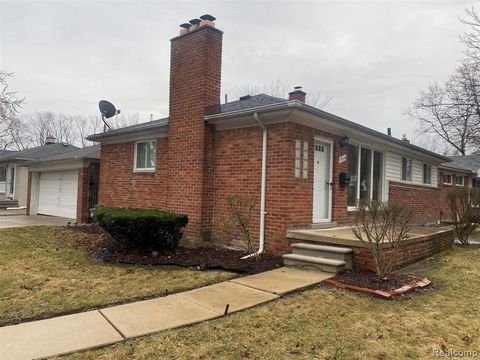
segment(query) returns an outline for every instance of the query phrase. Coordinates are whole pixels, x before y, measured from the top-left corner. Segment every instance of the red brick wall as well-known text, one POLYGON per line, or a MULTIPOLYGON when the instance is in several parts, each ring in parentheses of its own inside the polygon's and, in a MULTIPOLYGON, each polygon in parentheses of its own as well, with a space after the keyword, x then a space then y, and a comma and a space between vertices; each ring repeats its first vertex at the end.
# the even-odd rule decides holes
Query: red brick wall
POLYGON ((429 222, 435 222, 440 219, 440 212, 442 209, 444 204, 442 200, 442 191, 438 188, 431 188, 424 186, 414 185, 390 181, 389 186, 389 201, 403 203, 413 207, 415 213, 414 218, 414 222, 418 223, 429 222))
MULTIPOLYGON (((425 240, 420 242, 409 244, 397 249, 394 261, 394 268, 399 268, 410 263, 413 263, 432 255, 452 247, 454 239, 453 230, 439 235, 433 239, 425 240)), ((366 248, 353 248, 353 266, 358 269, 375 271, 376 268, 375 263, 368 249, 366 248)), ((391 253, 391 249, 389 249, 386 254, 391 253)))
MULTIPOLYGON (((332 211, 333 221, 346 222, 349 218, 346 210, 347 194, 347 189, 339 186, 339 172, 347 171, 348 163, 338 164, 338 157, 346 153, 347 149, 339 146, 339 137, 334 135, 293 123, 281 123, 268 126, 266 214, 266 229, 265 236, 266 248, 271 251, 280 252, 286 252, 288 248, 286 237, 287 228, 300 225, 308 225, 312 223, 313 193, 314 140, 315 135, 325 137, 334 141, 333 152, 333 200, 332 211), (308 167, 308 179, 295 177, 295 139, 307 141, 309 146, 308 167)), ((237 194, 257 197, 258 201, 255 217, 252 221, 252 232, 258 240, 259 231, 261 180, 262 132, 259 127, 252 127, 239 129, 218 131, 215 135, 214 216, 226 213, 226 199, 229 194, 237 194)))
POLYGON ((94 195, 90 193, 90 181, 97 181, 98 177, 98 163, 90 163, 88 167, 79 168, 78 171, 77 203, 77 214, 76 219, 78 223, 87 223, 89 219, 89 212, 90 208, 89 201, 89 197, 94 195), (97 177, 97 179, 93 178, 97 177))
POLYGON ((134 142, 104 145, 103 144, 101 150, 102 158, 100 166, 99 195, 99 205, 104 206, 132 207, 143 208, 160 209, 165 210, 167 201, 167 167, 168 167, 166 154, 167 142, 165 138, 157 139, 156 158, 156 172, 133 172, 134 160, 134 142))
POLYGON ((189 223, 184 236, 197 243, 203 238, 209 236, 210 218, 208 196, 211 196, 212 172, 208 170, 212 161, 208 159, 207 150, 211 150, 212 130, 205 126, 204 117, 206 108, 220 104, 222 32, 206 25, 197 30, 175 38, 171 42, 170 89, 168 156, 168 171, 167 175, 168 195, 166 202, 166 210, 187 214, 189 218, 189 223))

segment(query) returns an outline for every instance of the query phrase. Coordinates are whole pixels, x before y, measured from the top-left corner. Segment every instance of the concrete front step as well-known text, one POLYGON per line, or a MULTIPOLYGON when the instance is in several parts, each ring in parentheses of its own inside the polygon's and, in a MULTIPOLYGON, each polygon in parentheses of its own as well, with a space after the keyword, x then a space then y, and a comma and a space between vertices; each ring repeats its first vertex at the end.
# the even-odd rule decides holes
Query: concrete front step
POLYGON ((344 261, 346 269, 352 269, 352 264, 353 250, 349 248, 331 246, 303 243, 297 243, 292 245, 293 254, 305 256, 321 258, 344 261))
POLYGON ((9 207, 13 207, 18 206, 18 201, 16 200, 0 200, 0 208, 5 209, 9 207))
POLYGON ((325 222, 323 223, 314 223, 310 225, 310 228, 313 229, 326 229, 336 227, 339 225, 335 222, 325 222))
POLYGON ((325 258, 308 256, 295 254, 283 254, 284 265, 288 267, 293 267, 305 270, 324 271, 322 272, 337 273, 344 269, 346 264, 345 261, 325 258))

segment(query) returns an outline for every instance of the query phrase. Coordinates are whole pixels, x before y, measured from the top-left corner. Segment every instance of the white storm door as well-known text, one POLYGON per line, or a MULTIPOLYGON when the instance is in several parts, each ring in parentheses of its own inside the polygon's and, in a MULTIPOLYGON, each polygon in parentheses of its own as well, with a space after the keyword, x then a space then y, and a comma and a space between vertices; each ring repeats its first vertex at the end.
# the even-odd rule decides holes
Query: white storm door
POLYGON ((76 218, 77 202, 78 173, 76 169, 72 171, 52 172, 42 172, 40 175, 39 187, 38 214, 50 215, 74 219, 76 218))
POLYGON ((314 168, 313 191, 313 222, 325 222, 330 221, 330 199, 331 185, 330 162, 331 144, 324 142, 316 141, 314 147, 314 168))

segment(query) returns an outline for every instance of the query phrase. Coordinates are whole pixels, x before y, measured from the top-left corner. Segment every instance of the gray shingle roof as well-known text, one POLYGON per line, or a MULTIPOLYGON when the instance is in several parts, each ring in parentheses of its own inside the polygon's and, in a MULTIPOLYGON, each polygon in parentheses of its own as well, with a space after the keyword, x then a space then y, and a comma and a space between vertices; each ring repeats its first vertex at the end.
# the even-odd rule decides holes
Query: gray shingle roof
POLYGON ((53 156, 62 154, 79 149, 78 147, 72 145, 59 143, 44 145, 30 149, 9 153, 4 155, 0 153, 0 161, 29 161, 46 158, 53 156))
POLYGON ((6 156, 15 152, 16 151, 8 150, 0 150, 0 158, 1 160, 2 156, 6 156))
POLYGON ((441 165, 442 167, 455 170, 456 169, 466 171, 470 171, 475 173, 480 174, 480 155, 468 155, 464 156, 454 156, 450 157, 453 162, 445 163, 441 165))
MULTIPOLYGON (((270 106, 278 104, 281 106, 288 105, 289 100, 268 95, 263 93, 257 95, 242 97, 242 100, 237 100, 223 104, 211 107, 211 109, 206 109, 209 116, 221 115, 228 116, 232 113, 251 110, 252 111, 260 110, 262 106, 270 106)), ((439 155, 417 146, 392 137, 369 128, 354 122, 337 116, 305 104, 305 108, 309 108, 321 113, 321 116, 337 122, 346 126, 356 128, 363 132, 369 133, 373 135, 425 154, 441 159, 446 160, 446 157, 439 155)), ((168 127, 168 118, 156 120, 114 130, 104 133, 92 135, 86 138, 96 142, 101 138, 128 133, 133 133, 155 128, 168 127)))
POLYGON ((147 130, 151 128, 158 128, 163 127, 168 125, 168 118, 163 118, 154 120, 142 123, 120 128, 111 130, 104 133, 101 133, 90 135, 86 138, 89 140, 94 141, 100 137, 118 135, 128 133, 133 133, 142 131, 147 130))
MULTIPOLYGON (((220 113, 227 113, 233 111, 244 110, 272 104, 287 102, 288 100, 264 94, 258 94, 242 100, 236 100, 220 105, 220 113)), ((94 141, 100 137, 118 135, 128 133, 138 132, 152 128, 157 128, 169 125, 168 124, 168 117, 159 119, 134 125, 112 130, 105 133, 94 134, 87 137, 87 139, 94 141)))
POLYGON ((263 93, 261 94, 255 95, 243 100, 238 100, 226 103, 221 105, 221 113, 225 113, 233 111, 244 110, 261 106, 270 105, 274 104, 279 103, 287 102, 289 100, 286 99, 275 97, 263 93))
POLYGON ((35 163, 53 161, 65 160, 86 159, 100 159, 100 145, 96 145, 88 147, 82 148, 53 156, 47 157, 32 161, 29 163, 35 163))

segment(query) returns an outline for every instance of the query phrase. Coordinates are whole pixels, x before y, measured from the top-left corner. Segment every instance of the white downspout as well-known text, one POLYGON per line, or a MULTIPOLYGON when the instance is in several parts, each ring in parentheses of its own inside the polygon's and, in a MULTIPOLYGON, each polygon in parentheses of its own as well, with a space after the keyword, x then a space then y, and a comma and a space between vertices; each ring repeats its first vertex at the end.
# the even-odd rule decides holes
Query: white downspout
POLYGON ((257 111, 254 114, 254 119, 257 121, 263 132, 262 151, 262 157, 261 180, 261 192, 260 215, 259 244, 258 250, 254 253, 241 257, 244 259, 259 255, 264 252, 265 232, 265 220, 266 186, 267 159, 267 129, 264 123, 260 120, 257 111))

